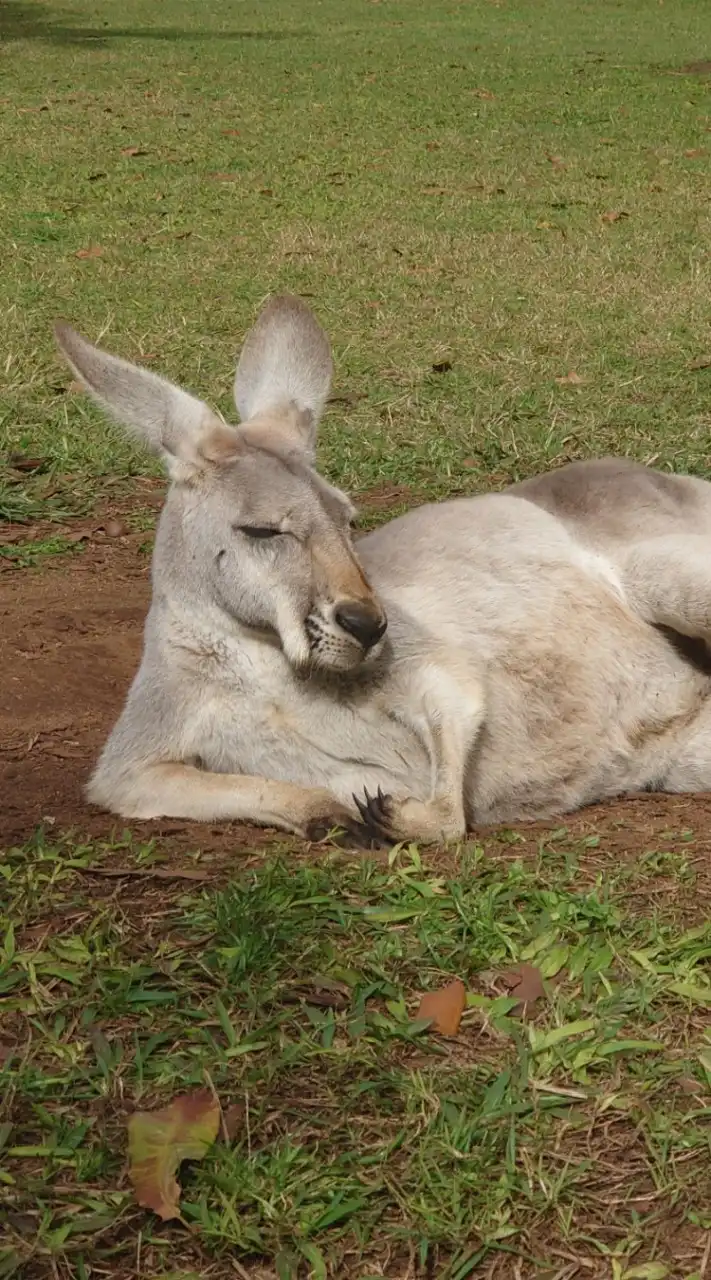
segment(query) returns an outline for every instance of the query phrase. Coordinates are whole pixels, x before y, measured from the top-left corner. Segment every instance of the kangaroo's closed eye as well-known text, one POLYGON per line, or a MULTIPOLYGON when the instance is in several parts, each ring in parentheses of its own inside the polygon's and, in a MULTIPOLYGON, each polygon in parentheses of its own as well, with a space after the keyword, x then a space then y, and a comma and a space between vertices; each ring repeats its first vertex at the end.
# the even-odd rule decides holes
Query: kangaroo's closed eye
POLYGON ((282 532, 279 528, 263 526, 255 526, 244 525, 240 526, 234 526, 234 529, 253 539, 267 539, 281 536, 282 532))

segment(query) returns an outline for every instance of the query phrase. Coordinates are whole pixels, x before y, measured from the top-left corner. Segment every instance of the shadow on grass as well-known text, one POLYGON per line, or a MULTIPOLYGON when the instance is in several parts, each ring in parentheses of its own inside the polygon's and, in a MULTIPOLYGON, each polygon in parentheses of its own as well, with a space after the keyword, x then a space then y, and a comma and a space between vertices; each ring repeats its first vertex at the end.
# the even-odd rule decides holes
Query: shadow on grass
POLYGON ((207 30, 172 27, 113 27, 107 22, 94 27, 72 24, 70 13, 54 14, 47 5, 38 3, 22 3, 15 0, 0 0, 0 42, 27 39, 37 39, 60 45, 90 45, 98 48, 114 38, 180 41, 221 40, 246 40, 250 39, 275 40, 294 38, 303 33, 293 31, 207 30))

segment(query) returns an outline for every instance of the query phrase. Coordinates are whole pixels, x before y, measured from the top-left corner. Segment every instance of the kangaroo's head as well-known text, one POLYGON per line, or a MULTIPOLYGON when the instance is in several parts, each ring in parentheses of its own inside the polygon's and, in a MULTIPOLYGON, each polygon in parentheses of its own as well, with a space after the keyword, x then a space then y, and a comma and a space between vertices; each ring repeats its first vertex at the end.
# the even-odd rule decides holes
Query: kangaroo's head
POLYGON ((307 306, 295 297, 272 298, 246 338, 236 374, 235 398, 242 425, 229 427, 200 400, 150 372, 101 351, 65 324, 55 326, 56 339, 71 368, 94 398, 117 420, 144 440, 164 461, 171 481, 164 514, 171 532, 154 561, 154 579, 177 583, 188 600, 196 582, 233 622, 277 635, 287 660, 297 669, 353 670, 378 653, 387 624, 384 610, 365 575, 352 545, 351 526, 354 509, 349 499, 320 476, 313 465, 317 428, 330 388, 332 365, 328 340, 307 306))

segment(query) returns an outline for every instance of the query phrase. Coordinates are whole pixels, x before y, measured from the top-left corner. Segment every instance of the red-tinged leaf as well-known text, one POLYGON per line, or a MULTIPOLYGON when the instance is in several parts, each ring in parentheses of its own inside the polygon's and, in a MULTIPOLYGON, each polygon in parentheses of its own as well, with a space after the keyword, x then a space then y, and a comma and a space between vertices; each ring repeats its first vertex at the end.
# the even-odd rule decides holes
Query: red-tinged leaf
POLYGON ((621 220, 628 218, 629 214, 623 210, 611 210, 601 214, 601 219, 604 223, 609 224, 615 223, 621 220))
POLYGON ((209 1090, 202 1090, 175 1098, 169 1106, 152 1112, 136 1112, 129 1118, 129 1174, 139 1206, 153 1210, 164 1221, 180 1217, 179 1199, 180 1187, 175 1176, 183 1159, 201 1160, 218 1136, 221 1116, 219 1102, 209 1090))
POLYGON ((519 1004, 511 1013, 518 1014, 525 1011, 537 1001, 545 996, 545 989, 540 971, 536 966, 523 962, 500 974, 501 980, 508 989, 511 997, 519 999, 519 1004))
POLYGON ((457 1034, 466 1000, 466 991, 463 981, 456 979, 439 990, 425 993, 420 1002, 416 1016, 417 1020, 424 1019, 432 1019, 432 1029, 445 1036, 453 1036, 457 1034))
POLYGON ((139 157, 149 154, 147 150, 139 146, 130 146, 121 149, 121 154, 128 157, 139 157))
POLYGON ((573 385, 577 386, 583 384, 584 378, 574 371, 570 371, 566 375, 562 375, 555 378, 555 381, 560 385, 573 385))
POLYGON ((87 259, 98 258, 104 254, 104 250, 100 245, 95 245, 88 248, 76 250, 75 256, 79 259, 87 259))

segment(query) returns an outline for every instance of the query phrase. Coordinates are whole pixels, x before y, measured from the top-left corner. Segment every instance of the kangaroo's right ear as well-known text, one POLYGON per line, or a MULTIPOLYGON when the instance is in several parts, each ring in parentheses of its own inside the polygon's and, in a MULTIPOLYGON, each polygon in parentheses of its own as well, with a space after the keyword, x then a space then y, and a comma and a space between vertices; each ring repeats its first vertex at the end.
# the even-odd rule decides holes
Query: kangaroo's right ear
POLYGON ((235 401, 244 426, 263 416, 275 416, 272 431, 274 441, 289 450, 312 455, 315 447, 318 424, 328 397, 332 375, 332 358, 328 339, 309 307, 300 299, 289 294, 272 297, 263 308, 244 342, 235 379, 235 401))
POLYGON ((153 373, 100 350, 65 323, 59 322, 53 327, 57 343, 69 366, 94 399, 115 419, 162 457, 172 479, 186 481, 209 465, 228 462, 237 456, 242 447, 238 431, 224 424, 205 403, 153 373))

